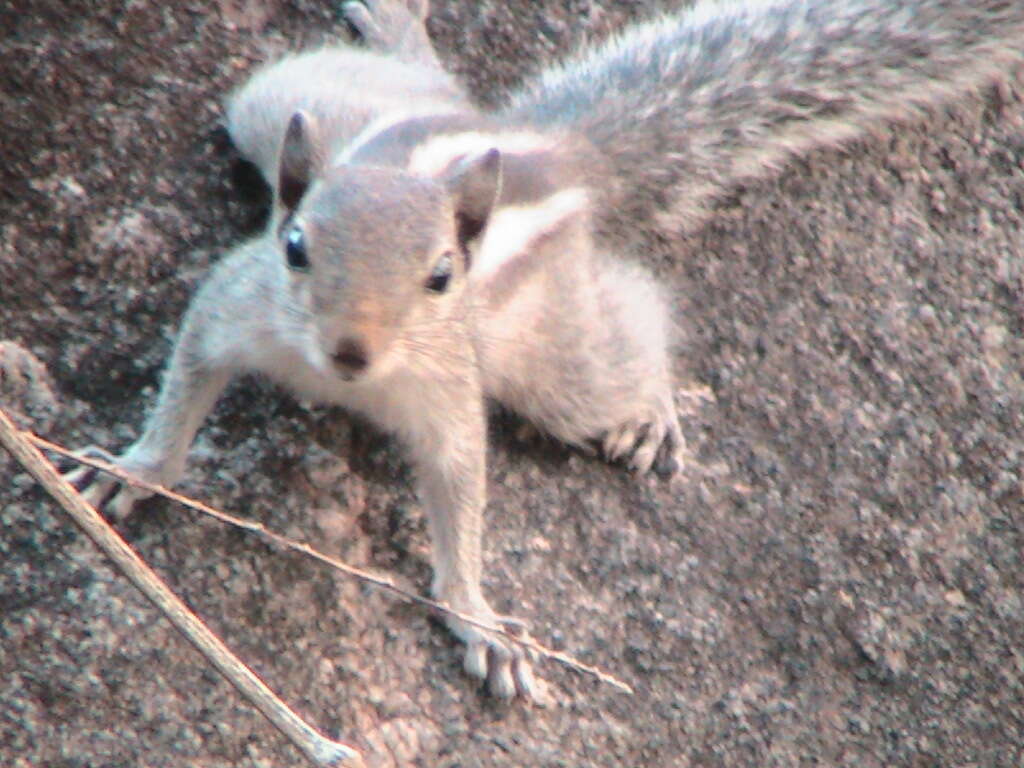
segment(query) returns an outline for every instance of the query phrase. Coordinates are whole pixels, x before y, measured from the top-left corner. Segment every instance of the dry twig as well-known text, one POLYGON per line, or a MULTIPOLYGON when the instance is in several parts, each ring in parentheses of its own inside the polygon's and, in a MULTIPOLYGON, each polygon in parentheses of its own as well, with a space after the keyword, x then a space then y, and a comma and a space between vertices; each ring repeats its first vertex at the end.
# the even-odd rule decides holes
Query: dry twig
POLYGON ((0 408, 0 442, 11 454, 50 494, 89 537, 115 564, 139 590, 143 592, 204 657, 215 667, 275 726, 300 749, 309 761, 315 766, 363 766, 361 755, 348 745, 327 739, 301 718, 282 701, 246 666, 221 641, 160 579, 152 570, 59 473, 31 442, 33 434, 19 431, 0 408))
POLYGON ((315 559, 339 571, 375 586, 399 598, 422 606, 438 614, 453 616, 469 624, 487 630, 540 655, 552 659, 631 695, 634 691, 627 683, 596 667, 582 662, 570 655, 547 647, 530 638, 516 635, 499 628, 492 627, 467 614, 455 610, 445 604, 402 589, 386 577, 358 568, 316 550, 304 543, 293 540, 267 529, 263 524, 234 516, 161 486, 143 481, 105 462, 78 455, 66 448, 26 431, 23 437, 40 447, 112 475, 130 485, 161 495, 186 507, 233 526, 252 532, 277 545, 315 559))

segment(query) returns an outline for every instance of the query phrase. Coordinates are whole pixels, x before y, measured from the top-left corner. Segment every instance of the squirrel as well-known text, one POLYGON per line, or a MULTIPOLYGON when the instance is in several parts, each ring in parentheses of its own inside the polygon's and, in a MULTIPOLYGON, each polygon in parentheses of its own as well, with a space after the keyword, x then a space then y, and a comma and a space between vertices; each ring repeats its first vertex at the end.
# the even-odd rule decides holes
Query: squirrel
MULTIPOLYGON (((496 614, 480 589, 486 454, 485 398, 504 404, 571 446, 599 447, 607 458, 670 477, 681 470, 684 442, 673 401, 668 350, 671 324, 667 298, 648 274, 628 258, 637 233, 691 231, 707 218, 717 197, 815 147, 839 143, 889 121, 918 117, 951 97, 995 78, 1024 57, 1024 4, 1002 0, 753 0, 706 2, 630 29, 547 70, 495 110, 478 109, 441 66, 426 35, 427 0, 344 2, 341 14, 365 46, 337 45, 284 58, 256 74, 227 99, 227 129, 241 152, 259 167, 274 191, 273 212, 265 232, 223 257, 196 294, 185 316, 157 402, 140 439, 112 462, 151 482, 170 485, 180 477, 193 436, 229 379, 241 371, 259 371, 306 398, 344 405, 398 436, 412 459, 432 541, 433 595, 491 627, 523 632, 517 620, 496 614)), ((540 697, 528 654, 499 635, 452 618, 448 625, 467 645, 464 667, 499 696, 540 697)), ((82 469, 73 478, 92 499, 125 514, 140 493, 82 469)))

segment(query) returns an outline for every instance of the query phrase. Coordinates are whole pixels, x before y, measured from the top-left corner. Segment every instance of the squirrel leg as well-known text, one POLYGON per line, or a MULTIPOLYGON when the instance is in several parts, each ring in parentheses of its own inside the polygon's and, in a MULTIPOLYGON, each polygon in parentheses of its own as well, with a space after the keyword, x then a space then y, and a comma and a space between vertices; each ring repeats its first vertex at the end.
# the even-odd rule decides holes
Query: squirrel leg
MULTIPOLYGON (((167 486, 176 482, 183 472, 187 453, 196 431, 229 379, 228 371, 209 368, 190 356, 190 351, 179 343, 164 380, 156 408, 147 420, 142 437, 116 458, 97 446, 90 446, 82 451, 83 456, 101 459, 146 482, 167 486)), ((83 467, 68 474, 68 480, 80 490, 89 502, 98 507, 106 506, 117 517, 126 516, 135 502, 152 494, 139 488, 124 486, 117 478, 89 467, 83 467)))
MULTIPOLYGON (((237 279, 240 273, 252 272, 250 250, 244 247, 223 260, 192 301, 175 344, 170 363, 164 374, 156 406, 145 422, 142 436, 115 459, 101 447, 91 446, 82 451, 83 455, 108 461, 124 471, 150 483, 171 486, 183 474, 187 453, 197 430, 236 370, 243 366, 246 350, 257 347, 245 333, 246 326, 228 309, 233 306, 243 313, 250 297, 246 296, 246 281, 237 279)), ((126 487, 112 475, 84 466, 68 473, 68 479, 94 506, 105 507, 116 517, 126 516, 135 502, 152 494, 136 487, 126 487)))
MULTIPOLYGON (((427 512, 433 553, 434 576, 432 591, 436 598, 461 613, 469 615, 489 628, 522 635, 523 622, 496 613, 484 597, 481 586, 483 513, 485 502, 486 429, 481 397, 460 399, 462 403, 473 403, 471 412, 459 406, 456 419, 450 411, 446 423, 433 430, 435 440, 423 440, 421 446, 413 446, 419 480, 419 489, 427 512)), ((490 691, 502 699, 518 694, 539 701, 539 687, 533 676, 528 653, 522 647, 484 629, 450 616, 445 620, 450 630, 467 645, 464 666, 470 675, 487 680, 490 691)))
POLYGON ((586 421, 593 423, 594 413, 604 413, 607 426, 587 436, 600 446, 606 460, 624 463, 640 475, 652 470, 663 478, 670 478, 682 469, 685 443, 674 402, 668 350, 670 319, 667 303, 658 286, 646 272, 632 263, 608 258, 598 271, 599 312, 588 323, 595 331, 591 355, 595 368, 589 377, 591 413, 586 421))

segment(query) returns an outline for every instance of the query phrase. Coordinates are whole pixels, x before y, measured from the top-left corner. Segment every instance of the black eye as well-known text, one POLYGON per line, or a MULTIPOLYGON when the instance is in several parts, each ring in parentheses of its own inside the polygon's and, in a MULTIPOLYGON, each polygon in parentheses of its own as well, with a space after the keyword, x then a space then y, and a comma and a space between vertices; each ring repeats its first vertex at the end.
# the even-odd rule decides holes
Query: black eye
POLYGON ((437 293, 443 293, 447 288, 451 278, 453 270, 453 260, 451 252, 446 252, 438 260, 430 274, 425 284, 427 290, 437 293))
POLYGON ((297 225, 290 229, 286 237, 286 243, 285 250, 288 267, 298 271, 304 271, 308 270, 310 266, 307 254, 302 231, 297 225))

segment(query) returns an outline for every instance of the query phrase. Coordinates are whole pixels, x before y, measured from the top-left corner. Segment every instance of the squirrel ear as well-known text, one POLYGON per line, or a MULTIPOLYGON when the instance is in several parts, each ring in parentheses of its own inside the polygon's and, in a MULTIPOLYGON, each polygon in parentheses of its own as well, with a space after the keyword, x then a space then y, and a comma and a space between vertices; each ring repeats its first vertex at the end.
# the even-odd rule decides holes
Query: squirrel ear
POLYGON ((468 252, 468 246, 483 230, 500 193, 502 177, 501 172, 501 154, 495 147, 479 154, 468 155, 460 159, 447 173, 444 182, 453 196, 455 207, 458 241, 464 252, 468 252))
POLYGON ((321 169, 322 160, 320 154, 318 128, 316 121, 309 113, 300 110, 294 113, 288 124, 282 144, 279 161, 278 196, 285 209, 290 212, 296 207, 306 192, 313 179, 321 169))

